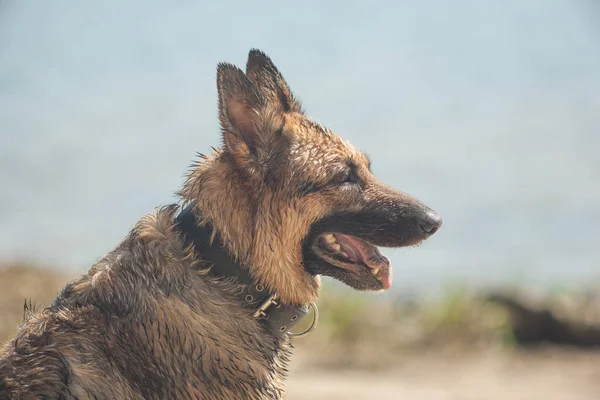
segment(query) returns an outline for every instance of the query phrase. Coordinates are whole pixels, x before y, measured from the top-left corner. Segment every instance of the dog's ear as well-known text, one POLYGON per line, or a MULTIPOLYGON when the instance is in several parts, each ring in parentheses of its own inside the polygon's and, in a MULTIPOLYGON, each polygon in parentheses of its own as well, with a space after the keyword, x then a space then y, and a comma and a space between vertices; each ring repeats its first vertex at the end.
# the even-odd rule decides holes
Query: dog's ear
POLYGON ((281 131, 284 121, 282 112, 264 100, 264 96, 240 69, 230 64, 220 63, 217 70, 217 81, 219 104, 219 114, 225 147, 238 163, 247 164, 247 170, 258 170, 265 173, 273 163, 274 151, 281 137, 281 131))
POLYGON ((302 112, 301 105, 294 97, 288 85, 280 72, 267 55, 258 49, 252 49, 249 53, 246 69, 246 73, 249 79, 253 82, 264 97, 272 106, 277 108, 283 112, 302 112))
POLYGON ((244 143, 250 152, 256 153, 258 141, 259 115, 264 108, 264 101, 254 85, 240 69, 233 65, 225 63, 219 63, 217 70, 217 84, 219 104, 219 115, 225 143, 229 148, 235 148, 237 144, 244 143))

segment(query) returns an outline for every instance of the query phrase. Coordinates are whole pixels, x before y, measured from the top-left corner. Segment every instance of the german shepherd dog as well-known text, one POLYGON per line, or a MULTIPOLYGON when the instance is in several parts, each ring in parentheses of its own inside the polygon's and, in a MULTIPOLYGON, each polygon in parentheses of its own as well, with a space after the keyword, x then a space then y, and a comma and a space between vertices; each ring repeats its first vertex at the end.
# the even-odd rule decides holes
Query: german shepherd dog
POLYGON ((0 399, 277 399, 285 397, 284 383, 291 346, 291 327, 306 314, 306 305, 317 300, 321 275, 332 277, 356 289, 375 291, 388 289, 393 282, 390 261, 375 247, 399 247, 416 245, 436 232, 443 222, 437 214, 416 199, 380 183, 371 172, 369 159, 327 128, 308 119, 276 66, 263 52, 253 49, 249 54, 245 73, 233 65, 221 62, 217 69, 218 105, 223 142, 210 156, 201 155, 178 193, 182 203, 163 207, 142 218, 116 248, 96 262, 87 273, 69 283, 50 306, 40 311, 29 311, 17 334, 0 352, 0 399))

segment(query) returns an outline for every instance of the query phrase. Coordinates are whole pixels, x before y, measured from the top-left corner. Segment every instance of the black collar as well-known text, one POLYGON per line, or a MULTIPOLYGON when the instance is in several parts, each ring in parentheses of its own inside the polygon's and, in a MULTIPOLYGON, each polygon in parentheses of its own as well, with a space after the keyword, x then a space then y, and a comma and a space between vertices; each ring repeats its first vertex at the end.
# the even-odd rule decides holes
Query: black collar
POLYGON ((238 296, 241 303, 245 305, 254 318, 259 319, 270 332, 277 337, 286 336, 289 332, 309 311, 306 305, 298 306, 279 306, 276 293, 271 293, 260 283, 255 282, 246 269, 242 267, 236 262, 223 245, 218 233, 211 244, 212 227, 208 224, 199 227, 197 217, 194 212, 194 205, 190 204, 176 218, 176 227, 184 233, 185 240, 193 244, 197 252, 201 254, 202 258, 213 263, 209 273, 219 277, 235 277, 244 288, 238 296))

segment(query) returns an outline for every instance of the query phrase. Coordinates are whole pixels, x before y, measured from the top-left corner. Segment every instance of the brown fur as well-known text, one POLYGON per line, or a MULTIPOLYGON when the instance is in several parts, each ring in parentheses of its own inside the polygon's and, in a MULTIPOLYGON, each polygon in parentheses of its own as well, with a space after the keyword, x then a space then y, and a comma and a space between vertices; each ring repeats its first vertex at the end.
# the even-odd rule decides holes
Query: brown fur
MULTIPOLYGON (((290 339, 273 337, 234 297, 240 286, 232 280, 218 279, 208 274, 210 266, 182 237, 173 222, 180 208, 174 205, 157 209, 153 214, 144 216, 121 244, 100 260, 84 275, 69 283, 50 307, 27 317, 15 338, 0 351, 0 399, 103 399, 270 399, 283 397, 286 366, 290 353, 290 339)), ((376 212, 393 219, 421 221, 427 209, 417 201, 378 182, 371 173, 368 158, 327 129, 307 119, 278 70, 264 54, 252 50, 245 74, 230 64, 219 64, 217 80, 223 145, 194 166, 180 194, 184 204, 193 203, 205 221, 214 226, 233 255, 250 270, 251 274, 288 305, 300 305, 317 299, 320 272, 308 271, 306 263, 307 240, 319 222, 341 213, 376 212), (351 187, 342 186, 350 164, 358 182, 351 187)), ((424 239, 426 235, 390 230, 377 240, 383 245, 410 245, 424 239)), ((348 282, 359 289, 370 288, 354 277, 348 282)), ((371 286, 378 284, 375 277, 369 276, 371 286)), ((381 222, 372 232, 383 231, 381 222)))

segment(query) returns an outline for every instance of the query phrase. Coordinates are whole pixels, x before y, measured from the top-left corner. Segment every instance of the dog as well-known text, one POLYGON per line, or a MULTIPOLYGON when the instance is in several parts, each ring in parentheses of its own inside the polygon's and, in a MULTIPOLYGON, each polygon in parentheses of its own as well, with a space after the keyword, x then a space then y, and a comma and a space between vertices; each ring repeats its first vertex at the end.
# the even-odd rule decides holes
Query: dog
POLYGON ((95 263, 87 273, 68 283, 52 304, 39 312, 29 312, 14 338, 0 351, 0 399, 279 399, 285 396, 285 380, 292 342, 291 328, 306 315, 319 294, 320 276, 330 276, 355 289, 365 291, 387 290, 393 282, 390 262, 376 247, 415 246, 435 233, 443 223, 440 216, 419 201, 380 182, 371 174, 369 158, 330 130, 308 118, 278 69, 263 51, 251 49, 245 72, 233 65, 221 62, 217 69, 218 106, 223 144, 194 163, 179 193, 179 204, 164 206, 142 217, 117 247, 95 263))

